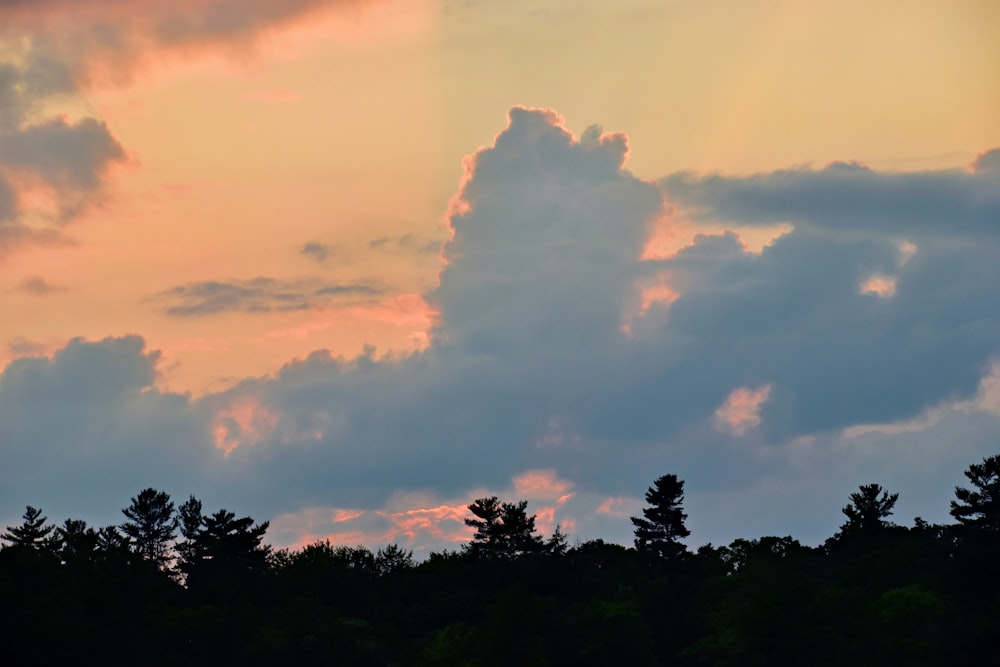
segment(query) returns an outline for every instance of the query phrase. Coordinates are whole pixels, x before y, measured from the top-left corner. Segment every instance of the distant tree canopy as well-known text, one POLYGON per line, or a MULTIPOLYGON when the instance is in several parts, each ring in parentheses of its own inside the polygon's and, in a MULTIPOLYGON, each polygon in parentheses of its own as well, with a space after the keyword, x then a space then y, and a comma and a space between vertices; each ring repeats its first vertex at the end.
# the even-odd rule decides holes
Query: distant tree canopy
POLYGON ((912 528, 889 523, 899 496, 875 484, 860 485, 842 510, 846 521, 823 547, 804 546, 791 537, 765 536, 687 551, 683 481, 665 474, 650 485, 641 517, 633 517, 634 548, 592 540, 571 545, 558 525, 548 540, 540 537, 526 501, 505 502, 494 496, 471 502, 466 524, 476 530, 461 550, 436 553, 418 564, 411 552, 394 543, 376 550, 319 540, 300 548, 274 549, 263 540, 269 524, 223 509, 208 513, 194 495, 176 507, 166 492, 146 488, 130 501, 123 525, 93 528, 77 518, 50 525, 40 509, 28 505, 21 522, 0 535, 0 586, 11 613, 0 628, 5 664, 71 664, 91 655, 110 665, 306 664, 385 665, 650 665, 919 665, 996 663, 996 628, 1000 626, 997 501, 1000 496, 1000 456, 969 467, 970 488, 959 487, 951 506, 957 525, 932 525, 918 518, 912 528))

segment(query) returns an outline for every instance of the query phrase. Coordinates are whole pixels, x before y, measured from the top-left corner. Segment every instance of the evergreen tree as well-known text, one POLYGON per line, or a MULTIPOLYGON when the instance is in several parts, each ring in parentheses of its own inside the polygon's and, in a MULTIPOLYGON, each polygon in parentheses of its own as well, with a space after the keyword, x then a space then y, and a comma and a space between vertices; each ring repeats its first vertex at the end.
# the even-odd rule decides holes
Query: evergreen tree
POLYGON ((58 544, 56 537, 52 534, 55 529, 54 525, 46 524, 48 518, 42 515, 42 510, 28 505, 22 517, 24 522, 17 526, 7 526, 7 532, 0 536, 0 540, 7 542, 9 547, 19 547, 32 549, 36 551, 47 551, 54 550, 58 544))
POLYGON ((842 532, 857 530, 871 531, 889 526, 887 518, 892 515, 894 506, 898 499, 898 493, 890 494, 878 484, 874 483, 860 486, 858 491, 850 494, 850 504, 842 508, 842 513, 847 517, 847 521, 841 528, 842 532))
POLYGON ((396 544, 390 544, 385 547, 381 547, 376 551, 374 561, 374 567, 376 576, 383 577, 393 575, 413 568, 416 564, 413 558, 413 552, 404 549, 396 544))
POLYGON ((1000 455, 995 455, 984 459, 982 463, 971 465, 964 473, 975 489, 956 487, 955 492, 956 499, 950 502, 950 514, 963 525, 972 526, 1000 533, 1000 455))
POLYGON ((188 564, 192 563, 196 560, 197 540, 203 525, 202 502, 192 495, 177 509, 177 516, 180 530, 183 540, 177 544, 176 548, 179 556, 179 561, 178 565, 183 571, 188 564))
POLYGON ((178 522, 174 515, 174 504, 167 493, 147 488, 131 500, 130 506, 121 510, 128 520, 121 525, 121 530, 128 539, 132 549, 144 559, 160 569, 165 569, 170 559, 170 547, 176 533, 178 522))
POLYGON ((55 533, 60 545, 59 553, 64 563, 78 563, 90 561, 98 548, 99 538, 99 532, 93 528, 88 527, 85 521, 76 519, 66 519, 64 523, 56 529, 55 533))
POLYGON ((496 496, 476 500, 467 507, 474 517, 464 519, 465 524, 476 529, 472 542, 467 547, 467 552, 475 556, 510 558, 529 553, 540 552, 544 545, 541 536, 537 535, 535 525, 536 515, 527 515, 527 501, 522 500, 517 503, 500 502, 496 496))
POLYGON ((211 582, 219 584, 235 584, 249 576, 264 572, 267 567, 267 560, 270 548, 261 541, 270 523, 255 524, 251 517, 238 518, 232 511, 221 509, 209 516, 200 516, 200 502, 192 498, 181 507, 182 527, 186 539, 178 549, 181 555, 179 569, 187 578, 188 587, 203 588, 211 582), (200 517, 200 526, 196 528, 195 517, 200 517))
POLYGON ((685 546, 679 541, 691 534, 684 524, 688 514, 683 512, 683 482, 672 473, 659 477, 644 495, 649 506, 643 510, 643 517, 630 517, 634 528, 636 550, 650 552, 662 557, 675 556, 685 551, 685 546))
POLYGON ((550 554, 558 556, 564 556, 568 549, 568 539, 566 533, 562 532, 561 524, 557 524, 552 534, 545 542, 545 551, 550 554))

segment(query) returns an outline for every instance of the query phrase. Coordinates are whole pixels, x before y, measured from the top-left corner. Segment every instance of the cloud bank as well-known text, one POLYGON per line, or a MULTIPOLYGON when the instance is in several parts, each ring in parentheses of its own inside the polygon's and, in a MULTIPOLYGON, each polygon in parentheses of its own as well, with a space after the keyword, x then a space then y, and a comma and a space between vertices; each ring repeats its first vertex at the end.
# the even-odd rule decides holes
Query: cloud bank
MULTIPOLYGON (((517 108, 492 145, 471 155, 447 216, 453 234, 443 247, 439 284, 424 297, 437 314, 427 349, 407 357, 335 358, 324 350, 290 363, 271 377, 249 378, 228 390, 196 399, 155 390, 157 358, 137 337, 72 342, 50 358, 15 360, 0 376, 0 438, 7 463, 0 472, 0 508, 13 519, 29 501, 52 514, 96 515, 150 484, 276 521, 286 541, 331 533, 349 541, 398 539, 430 548, 464 537, 454 513, 472 498, 489 492, 528 495, 547 525, 561 520, 580 536, 629 540, 628 514, 652 480, 669 471, 686 480, 694 543, 780 532, 816 542, 833 533, 847 492, 871 480, 901 492, 900 511, 944 521, 948 496, 966 466, 992 450, 1000 413, 994 362, 1000 351, 1000 236, 1000 177, 988 152, 969 170, 885 174, 851 163, 740 177, 680 173, 652 183, 626 170, 627 138, 593 126, 576 137, 553 110, 517 108), (697 232, 700 225, 725 232, 697 233, 676 252, 643 260, 649 237, 665 227, 697 232), (741 242, 741 232, 780 224, 785 233, 754 253, 741 242), (894 289, 872 288, 876 276, 894 289)), ((178 306, 204 310, 275 308, 317 295, 317 289, 251 282, 178 287, 178 306)))

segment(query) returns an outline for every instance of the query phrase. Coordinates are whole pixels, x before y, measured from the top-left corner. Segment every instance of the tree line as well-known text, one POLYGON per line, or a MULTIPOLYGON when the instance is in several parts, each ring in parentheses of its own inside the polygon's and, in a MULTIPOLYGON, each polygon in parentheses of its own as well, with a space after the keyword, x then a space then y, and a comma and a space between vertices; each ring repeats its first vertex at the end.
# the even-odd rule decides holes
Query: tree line
POLYGON ((470 503, 465 523, 474 530, 469 542, 456 551, 435 552, 419 564, 407 549, 392 543, 376 550, 319 541, 299 549, 275 549, 263 541, 269 524, 223 509, 208 513, 193 495, 177 506, 166 492, 149 488, 132 497, 120 524, 95 528, 76 518, 52 525, 37 507, 27 506, 21 522, 0 535, 0 583, 11 622, 0 624, 6 664, 61 664, 94 655, 106 664, 271 664, 289 661, 307 664, 386 665, 649 665, 896 664, 991 663, 1000 611, 1000 456, 991 456, 965 470, 968 485, 957 487, 949 508, 955 524, 934 526, 918 517, 909 528, 890 521, 899 496, 875 483, 861 485, 842 509, 845 521, 820 547, 804 546, 790 536, 769 536, 688 550, 683 481, 671 473, 658 477, 646 491, 642 515, 631 518, 635 539, 631 548, 596 540, 571 545, 559 526, 548 539, 540 536, 525 501, 506 502, 493 495, 470 503))

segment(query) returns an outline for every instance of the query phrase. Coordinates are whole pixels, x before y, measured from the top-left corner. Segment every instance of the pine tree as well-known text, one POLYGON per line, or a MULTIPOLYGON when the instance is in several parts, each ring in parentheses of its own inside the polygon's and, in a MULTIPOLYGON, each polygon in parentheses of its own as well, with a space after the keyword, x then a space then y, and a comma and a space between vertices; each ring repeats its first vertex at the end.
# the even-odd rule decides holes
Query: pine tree
POLYGON ((898 499, 898 493, 889 494, 880 484, 874 483, 860 486, 858 491, 850 495, 850 504, 841 509, 848 520, 841 528, 842 532, 857 530, 871 531, 890 525, 886 518, 893 514, 893 509, 898 499))
POLYGON ((527 501, 522 500, 517 503, 500 502, 496 496, 476 500, 467 507, 475 518, 464 518, 465 524, 476 529, 472 542, 465 549, 474 556, 512 558, 520 555, 542 551, 544 545, 541 536, 537 535, 535 525, 536 515, 527 515, 527 501))
POLYGON ((167 493, 147 488, 131 500, 130 506, 121 510, 128 520, 121 525, 121 530, 128 539, 133 550, 145 560, 153 564, 160 569, 165 569, 170 559, 170 548, 176 533, 178 522, 174 515, 174 504, 167 493))
POLYGON ((635 527, 635 546, 637 550, 653 553, 663 558, 673 557, 687 550, 680 540, 691 534, 684 524, 688 514, 683 512, 683 482, 672 473, 659 477, 645 494, 645 500, 649 506, 643 510, 643 518, 631 517, 631 521, 635 527))
POLYGON ((956 487, 955 492, 956 499, 950 502, 950 514, 963 525, 976 527, 1000 533, 1000 455, 995 455, 984 459, 982 463, 971 465, 964 473, 975 489, 956 487))
POLYGON ((0 536, 0 540, 7 542, 10 547, 28 548, 37 551, 54 551, 58 545, 58 541, 52 534, 55 529, 54 525, 46 524, 48 518, 42 515, 42 510, 28 505, 22 517, 24 522, 17 526, 7 526, 7 532, 0 536))
POLYGON ((77 519, 66 519, 64 523, 56 529, 55 533, 60 545, 60 555, 64 563, 84 563, 92 560, 98 548, 99 538, 99 532, 93 528, 88 527, 85 521, 77 519))

